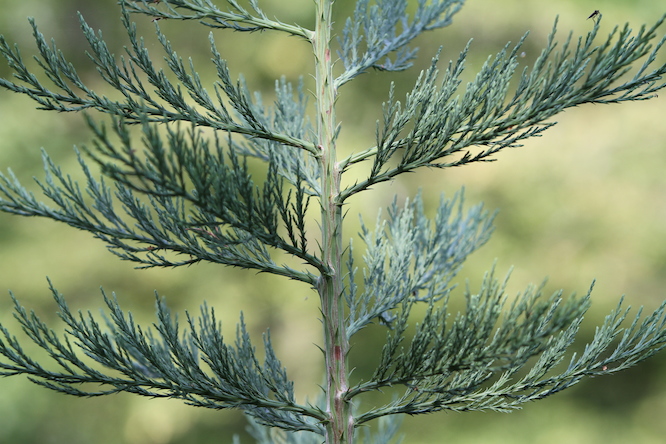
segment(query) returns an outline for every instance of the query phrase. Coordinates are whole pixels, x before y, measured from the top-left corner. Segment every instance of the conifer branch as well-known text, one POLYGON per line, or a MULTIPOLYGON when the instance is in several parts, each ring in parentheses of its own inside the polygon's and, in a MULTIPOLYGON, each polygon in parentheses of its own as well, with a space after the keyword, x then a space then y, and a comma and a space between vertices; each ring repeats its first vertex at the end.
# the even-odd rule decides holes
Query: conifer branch
POLYGON ((67 61, 53 41, 50 46, 34 21, 30 20, 41 58, 34 57, 38 64, 57 89, 51 90, 45 85, 27 68, 17 47, 13 47, 0 35, 0 53, 7 61, 15 76, 21 83, 0 79, 0 86, 12 91, 28 95, 39 104, 39 109, 69 112, 93 109, 111 115, 117 116, 131 122, 140 123, 146 114, 153 122, 171 122, 182 121, 242 135, 251 138, 265 139, 282 145, 296 147, 317 155, 316 147, 309 141, 273 130, 257 112, 262 108, 253 104, 249 92, 242 79, 234 85, 227 68, 215 46, 212 35, 210 39, 211 49, 219 80, 215 86, 217 100, 213 100, 203 86, 191 60, 187 69, 156 23, 156 34, 165 51, 167 64, 181 84, 176 86, 169 80, 162 69, 156 69, 142 40, 137 37, 135 24, 130 22, 128 12, 123 9, 122 22, 129 37, 131 47, 125 47, 129 60, 121 55, 119 65, 101 37, 79 16, 83 33, 91 48, 89 55, 103 80, 124 96, 124 100, 120 101, 101 96, 84 84, 72 64, 67 61), (186 88, 188 94, 205 112, 188 103, 180 85, 186 88), (146 90, 145 80, 154 88, 155 96, 146 90), (224 96, 234 107, 233 112, 227 109, 224 96))
POLYGON ((209 0, 155 0, 151 1, 143 0, 139 1, 119 0, 120 4, 131 12, 144 14, 157 19, 196 20, 204 25, 214 28, 232 29, 238 31, 260 31, 271 30, 283 32, 309 40, 314 32, 297 25, 290 25, 268 17, 261 9, 256 0, 248 0, 249 9, 243 7, 241 3, 235 0, 225 0, 228 5, 228 11, 222 11, 209 0), (178 12, 181 10, 187 13, 178 12))
POLYGON ((37 183, 50 205, 40 202, 11 172, 0 174, 0 211, 26 216, 46 217, 92 233, 121 258, 148 267, 180 266, 205 261, 281 275, 309 284, 319 294, 325 374, 320 403, 296 403, 293 385, 265 333, 262 362, 253 346, 242 316, 233 343, 225 340, 213 309, 204 304, 198 317, 189 316, 183 327, 158 296, 155 328, 145 329, 102 291, 108 311, 105 327, 89 313, 73 313, 52 284, 50 289, 67 330, 61 336, 14 300, 15 317, 26 335, 52 359, 52 368, 38 363, 4 325, 0 329, 0 376, 26 374, 33 383, 74 396, 99 396, 123 391, 151 397, 177 398, 195 406, 218 409, 239 408, 249 415, 257 443, 351 444, 361 439, 360 427, 374 418, 381 421, 378 433, 364 435, 366 444, 385 444, 396 437, 396 415, 479 410, 509 411, 572 386, 584 377, 615 373, 651 356, 666 346, 666 303, 644 318, 641 309, 632 321, 621 301, 580 353, 569 352, 590 304, 590 291, 582 298, 562 299, 562 291, 545 298, 542 287, 531 286, 508 303, 506 283, 487 273, 478 293, 462 290, 466 308, 456 312, 448 305, 455 289, 452 280, 468 255, 488 241, 494 217, 479 205, 463 211, 463 192, 441 202, 434 217, 427 217, 420 194, 400 208, 395 200, 372 232, 362 221, 360 239, 367 245, 359 277, 352 242, 343 247, 345 199, 397 175, 423 167, 445 168, 494 159, 496 153, 545 132, 558 112, 585 103, 615 103, 648 99, 665 86, 666 66, 655 63, 666 38, 653 42, 666 14, 650 29, 616 28, 602 45, 594 46, 602 14, 595 10, 593 30, 574 43, 571 33, 558 50, 556 23, 540 56, 516 78, 526 36, 488 59, 475 78, 459 93, 469 44, 441 75, 437 55, 401 103, 392 84, 376 134, 376 146, 339 161, 336 144, 340 128, 335 109, 340 86, 370 69, 397 71, 409 68, 417 50, 408 47, 420 33, 449 25, 463 0, 417 0, 410 17, 406 0, 360 0, 341 31, 339 55, 345 71, 335 78, 331 44, 334 12, 332 0, 316 0, 314 31, 268 18, 256 0, 227 0, 224 12, 208 0, 119 1, 129 45, 118 61, 101 36, 79 18, 90 49, 89 56, 101 78, 122 96, 114 100, 90 89, 52 41, 50 45, 30 20, 40 56, 34 58, 52 86, 48 86, 27 68, 18 49, 0 36, 0 52, 14 72, 15 81, 0 79, 0 87, 29 96, 43 109, 68 112, 96 110, 111 117, 106 125, 85 116, 95 139, 76 154, 85 179, 79 184, 43 153, 46 177, 37 183), (275 30, 302 37, 313 49, 316 102, 311 123, 302 82, 275 81, 275 105, 265 106, 259 93, 251 93, 242 77, 234 82, 211 34, 210 47, 217 80, 209 93, 191 60, 185 63, 157 24, 158 19, 197 20, 207 26, 242 31, 275 30), (371 378, 352 385, 349 363, 350 339, 374 321, 386 326, 386 341, 371 378), (152 16, 167 68, 156 67, 128 14, 132 12, 152 16), (366 392, 386 390, 398 395, 389 403, 363 411, 354 403, 366 392), (319 206, 319 250, 313 253, 306 228, 311 200, 319 206), (368 177, 342 190, 343 174, 355 164, 373 160, 368 177), (305 265, 304 271, 274 263, 275 253, 286 254, 305 265), (410 327, 418 308, 423 308, 420 322, 410 327), (131 135, 131 126, 140 130, 140 143, 131 135), (264 168, 251 175, 252 162, 264 168), (93 173, 88 158, 102 171, 93 173))
POLYGON ((386 71, 401 71, 410 68, 418 50, 407 46, 413 39, 424 32, 451 25, 453 15, 461 9, 463 0, 437 0, 433 1, 419 0, 411 22, 407 12, 408 0, 378 0, 370 7, 370 0, 359 0, 356 4, 354 15, 346 20, 341 36, 338 40, 340 47, 338 54, 346 70, 336 80, 336 87, 341 86, 371 68, 386 71))
POLYGON ((356 420, 360 424, 381 416, 400 413, 415 414, 446 410, 463 411, 482 410, 509 411, 520 408, 521 404, 550 396, 574 385, 584 377, 610 374, 625 369, 654 354, 666 347, 666 302, 651 314, 641 319, 641 309, 628 327, 624 323, 630 309, 622 309, 622 300, 597 331, 580 355, 572 353, 566 365, 566 356, 573 343, 589 304, 590 292, 581 301, 574 298, 564 301, 560 291, 543 301, 542 288, 529 288, 506 309, 505 280, 502 284, 489 273, 477 295, 466 290, 467 309, 450 320, 446 300, 436 308, 432 303, 407 346, 402 345, 412 302, 406 302, 396 321, 394 330, 390 331, 375 373, 370 380, 351 388, 347 396, 351 398, 368 391, 397 386, 405 387, 401 396, 392 402, 359 415, 356 420), (518 372, 527 366, 532 368, 522 378, 518 372))
POLYGON ((587 103, 605 104, 650 99, 666 85, 661 79, 666 72, 666 64, 653 67, 658 52, 666 41, 666 36, 654 44, 657 30, 666 19, 666 15, 648 30, 643 26, 634 36, 627 23, 618 34, 617 26, 602 46, 594 46, 600 21, 596 21, 593 29, 573 47, 571 33, 560 50, 556 52, 556 20, 546 46, 530 70, 524 68, 514 92, 509 87, 519 65, 520 51, 526 35, 510 51, 508 45, 493 58, 489 58, 473 81, 468 84, 463 95, 455 95, 459 88, 469 45, 463 50, 455 63, 450 62, 439 85, 438 56, 434 58, 430 68, 422 72, 403 104, 395 99, 392 87, 384 107, 384 119, 377 124, 377 145, 342 161, 345 168, 367 159, 374 159, 369 177, 342 191, 343 200, 377 183, 387 181, 398 175, 424 166, 446 168, 482 161, 492 161, 494 155, 505 148, 518 147, 523 140, 538 136, 556 123, 547 120, 566 109, 587 103), (632 77, 626 78, 633 64, 644 57, 644 62, 632 77), (389 166, 396 156, 397 166, 389 166))
POLYGON ((349 310, 347 333, 350 337, 375 319, 389 326, 396 320, 395 312, 408 303, 432 303, 446 297, 452 289, 451 280, 456 276, 467 256, 486 243, 492 232, 492 218, 481 204, 470 209, 467 214, 463 213, 464 193, 460 192, 451 199, 440 198, 440 205, 433 221, 425 215, 420 193, 412 202, 407 201, 403 209, 399 209, 395 200, 388 210, 388 219, 384 220, 378 215, 376 229, 372 233, 362 222, 361 237, 367 247, 364 259, 367 267, 363 269, 363 291, 358 295, 353 282, 355 274, 350 248, 349 279, 349 291, 345 293, 349 310))
POLYGON ((187 326, 183 329, 162 300, 156 295, 157 321, 154 331, 142 329, 129 314, 124 313, 115 297, 102 294, 109 311, 105 321, 110 332, 106 333, 90 312, 74 314, 50 282, 50 289, 59 309, 59 316, 67 326, 66 335, 61 337, 43 323, 33 311, 29 312, 14 299, 15 317, 28 337, 54 360, 60 370, 48 370, 26 354, 17 339, 1 325, 0 354, 7 359, 0 363, 0 376, 27 374, 33 382, 53 390, 76 396, 99 396, 123 391, 150 397, 167 397, 180 399, 189 405, 216 409, 241 408, 261 423, 269 422, 287 430, 305 430, 321 434, 323 430, 315 423, 322 419, 323 413, 312 406, 301 406, 294 401, 293 386, 280 362, 276 359, 268 333, 264 336, 265 358, 263 365, 258 359, 242 318, 237 330, 234 345, 225 341, 213 309, 204 304, 198 319, 187 314, 187 326), (87 385, 105 385, 109 388, 88 390, 87 385), (88 363, 77 354, 77 349, 94 363, 88 363), (100 364, 109 373, 98 370, 100 364))
POLYGON ((97 138, 93 148, 85 148, 89 155, 100 164, 105 175, 115 181, 115 193, 106 185, 104 179, 95 179, 81 155, 77 153, 86 181, 85 194, 75 182, 43 154, 47 176, 44 182, 38 182, 45 196, 55 204, 55 208, 48 207, 27 191, 10 171, 9 176, 0 175, 0 210, 16 214, 46 217, 92 233, 96 237, 107 243, 111 252, 126 260, 140 263, 142 267, 180 266, 205 261, 253 269, 285 276, 314 285, 316 277, 308 271, 300 271, 273 262, 270 249, 277 249, 299 258, 319 270, 326 270, 325 266, 307 251, 305 219, 309 198, 303 191, 285 193, 280 176, 272 168, 262 191, 254 185, 245 164, 230 150, 226 156, 217 138, 213 148, 194 128, 188 134, 174 129, 168 130, 168 141, 165 146, 155 125, 147 122, 142 125, 144 150, 136 150, 126 124, 114 119, 113 128, 121 142, 119 147, 109 137, 105 127, 88 121, 97 138), (184 260, 175 260, 168 252, 188 257, 184 260), (134 226, 127 224, 124 216, 136 220, 134 226), (115 209, 119 202, 122 208, 122 214, 115 209))
MULTIPOLYGON (((230 140, 234 150, 242 155, 255 157, 267 163, 271 163, 277 166, 278 173, 299 190, 303 184, 302 190, 310 196, 321 196, 320 182, 321 178, 320 166, 317 160, 318 156, 313 156, 309 153, 296 147, 281 145, 274 141, 261 138, 246 138, 240 143, 230 140)), ((279 132, 301 140, 311 138, 315 131, 308 115, 308 100, 304 90, 302 78, 295 89, 292 84, 282 78, 275 82, 276 99, 274 108, 266 110, 260 101, 261 97, 255 93, 255 115, 259 116, 263 125, 272 127, 279 132)))

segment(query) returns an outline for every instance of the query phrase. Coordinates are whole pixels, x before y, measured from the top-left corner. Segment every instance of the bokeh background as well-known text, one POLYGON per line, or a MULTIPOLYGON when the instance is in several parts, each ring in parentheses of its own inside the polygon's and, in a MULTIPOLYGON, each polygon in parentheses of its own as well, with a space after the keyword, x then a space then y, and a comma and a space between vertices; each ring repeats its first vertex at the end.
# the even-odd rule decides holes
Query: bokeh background
MULTIPOLYGON (((464 185, 468 203, 484 202, 489 209, 499 209, 496 233, 486 246, 469 259, 460 276, 477 289, 481 275, 495 263, 500 276, 512 268, 511 293, 548 278, 547 290, 584 293, 595 278, 594 304, 587 317, 582 334, 588 338, 623 293, 631 305, 655 309, 666 296, 666 99, 661 97, 650 101, 620 105, 579 107, 557 116, 559 124, 523 147, 498 154, 498 162, 444 171, 421 171, 378 186, 349 203, 350 237, 356 235, 356 212, 372 223, 379 207, 385 207, 397 194, 401 200, 423 189, 428 207, 434 209, 441 192, 452 194, 464 185)), ((152 321, 155 290, 178 312, 196 312, 204 299, 214 306, 231 338, 241 309, 256 339, 269 326, 277 348, 297 385, 300 398, 317 396, 322 366, 317 346, 320 330, 316 295, 304 286, 273 277, 204 264, 175 270, 134 270, 133 264, 119 261, 88 234, 50 221, 0 215, 0 300, 0 322, 14 327, 8 289, 45 320, 56 319, 46 280, 47 275, 75 309, 97 311, 103 307, 99 287, 116 293, 122 305, 147 325, 152 321)), ((666 435, 666 353, 622 374, 586 381, 575 388, 512 413, 445 413, 406 419, 403 428, 407 443, 587 443, 663 443, 666 435)), ((526 65, 535 60, 558 14, 561 40, 570 31, 583 36, 593 24, 585 18, 595 9, 603 11, 602 36, 628 21, 635 30, 643 23, 653 24, 666 10, 662 0, 556 0, 469 0, 450 27, 424 36, 416 43, 421 49, 415 69, 401 74, 368 73, 342 90, 337 114, 343 126, 339 147, 347 153, 373 145, 375 124, 392 79, 401 93, 410 89, 419 71, 442 45, 442 64, 455 58, 470 38, 474 38, 466 75, 469 80, 483 61, 530 30, 531 34, 524 47, 526 65)), ((0 443, 192 444, 229 443, 235 433, 249 444, 241 414, 191 408, 176 401, 147 399, 124 394, 86 399, 69 397, 37 387, 21 376, 0 380, 0 443)), ((78 26, 76 11, 81 11, 93 28, 99 28, 117 54, 126 43, 115 0, 0 0, 0 33, 21 46, 25 59, 35 52, 27 17, 34 16, 46 38, 53 37, 90 83, 103 88, 84 52, 87 46, 78 26)), ((80 115, 38 112, 30 99, 0 90, 0 169, 10 168, 28 185, 32 176, 41 177, 41 146, 73 176, 80 175, 71 147, 91 141, 80 115)), ((247 35, 215 30, 216 41, 234 76, 242 72, 251 88, 269 93, 274 81, 282 75, 294 82, 303 74, 308 85, 312 61, 307 45, 294 38, 268 33, 247 35)), ((209 62, 207 36, 210 30, 194 23, 160 23, 180 55, 192 57, 204 79, 213 82, 214 69, 209 62)), ((311 0, 264 1, 266 9, 285 21, 311 25, 313 8, 311 0)), ((355 343, 351 362, 363 374, 384 336, 370 329, 366 337, 355 343)), ((135 17, 156 60, 162 56, 148 18, 135 17)), ((338 0, 338 23, 342 25, 354 2, 338 0)), ((7 66, 0 61, 0 76, 8 76, 7 66)))

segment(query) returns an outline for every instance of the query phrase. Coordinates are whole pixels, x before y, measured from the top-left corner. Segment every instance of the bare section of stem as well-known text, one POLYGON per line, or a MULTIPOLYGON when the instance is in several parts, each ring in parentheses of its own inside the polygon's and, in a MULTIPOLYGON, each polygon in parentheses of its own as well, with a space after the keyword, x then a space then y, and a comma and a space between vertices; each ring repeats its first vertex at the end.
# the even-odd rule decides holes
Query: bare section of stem
POLYGON ((317 120, 317 133, 322 175, 321 197, 322 261, 329 267, 329 272, 322 275, 318 286, 321 302, 324 331, 324 348, 326 364, 326 391, 327 399, 326 410, 329 417, 326 427, 326 444, 352 444, 354 426, 350 403, 345 397, 348 387, 347 355, 349 344, 344 323, 344 304, 342 296, 342 229, 342 215, 340 197, 340 169, 337 163, 335 143, 336 124, 335 119, 335 104, 336 92, 330 46, 332 0, 317 0, 317 21, 313 43, 316 67, 317 120))

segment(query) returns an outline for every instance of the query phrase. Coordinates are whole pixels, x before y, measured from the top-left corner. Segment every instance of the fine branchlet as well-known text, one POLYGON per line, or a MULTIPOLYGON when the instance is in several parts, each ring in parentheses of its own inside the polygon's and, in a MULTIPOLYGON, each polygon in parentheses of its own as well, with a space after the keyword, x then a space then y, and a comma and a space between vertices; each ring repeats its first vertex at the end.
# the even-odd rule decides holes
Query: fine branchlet
POLYGON ((3 89, 29 96, 43 111, 82 112, 93 139, 75 150, 84 179, 76 181, 43 152, 45 178, 36 180, 43 198, 28 190, 11 170, 0 175, 0 211, 17 215, 45 217, 90 233, 121 259, 136 263, 138 268, 179 266, 207 262, 277 275, 305 283, 319 294, 323 337, 319 344, 326 367, 318 401, 297 401, 293 384, 265 332, 261 354, 256 351, 242 315, 234 339, 225 338, 213 308, 204 303, 198 316, 187 313, 182 323, 156 295, 156 320, 152 327, 140 326, 113 295, 102 294, 107 310, 100 320, 88 312, 73 312, 53 285, 48 283, 66 332, 59 334, 14 299, 15 317, 24 333, 51 359, 51 366, 39 363, 6 326, 0 326, 0 376, 25 375, 39 385, 74 396, 99 396, 119 392, 180 400, 197 407, 244 410, 250 421, 250 433, 258 443, 335 444, 400 442, 399 417, 441 411, 509 411, 567 389, 585 377, 617 373, 649 357, 666 346, 666 302, 651 314, 631 316, 621 300, 584 347, 574 342, 591 302, 591 289, 581 298, 545 293, 544 286, 531 286, 516 296, 507 294, 507 278, 497 280, 494 268, 486 273, 478 290, 454 284, 466 258, 490 239, 495 215, 480 205, 465 208, 462 191, 451 197, 443 196, 432 217, 421 194, 380 211, 374 229, 361 221, 358 239, 366 246, 361 255, 342 236, 346 220, 342 207, 377 184, 426 166, 441 169, 494 160, 503 149, 517 147, 556 124, 552 117, 569 108, 585 104, 607 104, 650 99, 663 87, 666 66, 656 62, 665 40, 656 38, 666 16, 634 33, 628 25, 616 28, 598 44, 602 15, 597 12, 588 35, 557 40, 557 20, 543 50, 531 66, 523 66, 522 51, 527 35, 488 58, 471 82, 461 85, 471 44, 442 68, 443 49, 438 52, 402 100, 391 85, 372 147, 352 147, 352 154, 341 156, 336 145, 344 119, 337 120, 335 102, 347 83, 369 70, 398 71, 409 70, 418 51, 410 45, 418 35, 450 25, 462 0, 358 0, 351 16, 335 29, 332 0, 316 0, 314 30, 269 17, 257 0, 120 1, 120 17, 128 38, 123 55, 115 56, 101 35, 79 15, 90 58, 106 88, 93 89, 53 41, 49 42, 30 19, 37 50, 38 75, 28 67, 18 47, 0 36, 0 53, 13 73, 13 79, 0 79, 3 89), (276 78, 271 106, 240 77, 234 80, 214 40, 224 31, 280 31, 309 43, 313 51, 314 105, 309 101, 303 79, 276 78), (179 56, 159 22, 177 19, 214 28, 207 42, 215 80, 207 85, 193 61, 179 56), (368 376, 351 379, 350 346, 374 324, 386 331, 384 346, 368 376), (164 63, 159 69, 132 21, 132 13, 152 18, 164 63), (363 162, 370 164, 366 176, 351 182, 340 179, 363 162), (364 394, 385 393, 384 403, 363 404, 364 394))
POLYGON ((209 27, 214 28, 230 29, 238 31, 281 31, 295 36, 299 36, 309 40, 312 36, 312 32, 297 25, 285 24, 274 18, 269 18, 262 10, 257 0, 249 0, 241 2, 248 5, 244 7, 241 3, 234 0, 224 0, 219 3, 226 4, 226 10, 219 9, 217 5, 208 0, 199 0, 183 1, 179 0, 159 1, 147 1, 123 1, 119 2, 130 12, 145 14, 152 17, 156 20, 165 19, 188 20, 195 20, 209 27))
POLYGON ((410 68, 418 50, 407 46, 413 39, 426 31, 444 27, 451 24, 453 15, 459 11, 463 4, 462 0, 418 1, 413 17, 407 15, 408 1, 379 1, 371 5, 369 0, 358 0, 353 17, 348 18, 342 31, 342 37, 338 39, 339 47, 338 55, 346 70, 336 80, 336 86, 340 86, 371 68, 386 71, 401 71, 410 68))
POLYGON ((492 217, 479 205, 473 208, 465 215, 462 208, 463 202, 462 193, 451 199, 442 198, 439 209, 433 221, 426 217, 420 195, 400 209, 395 200, 388 210, 389 220, 378 218, 376 230, 372 231, 362 224, 361 238, 366 245, 364 260, 366 265, 363 270, 363 291, 359 294, 354 282, 356 271, 353 262, 353 249, 350 244, 348 269, 349 273, 348 291, 345 295, 349 309, 347 333, 350 337, 377 319, 389 326, 396 318, 392 311, 417 302, 434 303, 447 296, 451 289, 450 283, 461 267, 467 256, 486 242, 492 231, 492 217))

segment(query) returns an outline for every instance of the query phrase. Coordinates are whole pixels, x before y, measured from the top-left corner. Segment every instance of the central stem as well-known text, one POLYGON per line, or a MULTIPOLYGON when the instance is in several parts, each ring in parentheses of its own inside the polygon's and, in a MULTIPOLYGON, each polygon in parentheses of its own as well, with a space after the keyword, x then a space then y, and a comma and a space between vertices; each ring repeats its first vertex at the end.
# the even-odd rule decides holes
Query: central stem
POLYGON ((344 398, 348 389, 347 355, 349 350, 349 345, 344 322, 345 314, 341 268, 342 260, 342 210, 340 200, 340 170, 337 161, 335 142, 336 132, 335 109, 336 90, 330 49, 332 0, 317 0, 317 19, 313 42, 316 68, 317 124, 317 141, 320 152, 321 178, 321 198, 322 259, 327 266, 328 272, 322 275, 318 288, 321 304, 324 332, 324 349, 326 364, 326 387, 328 420, 326 424, 326 444, 351 444, 353 440, 353 419, 350 402, 344 398))

